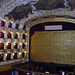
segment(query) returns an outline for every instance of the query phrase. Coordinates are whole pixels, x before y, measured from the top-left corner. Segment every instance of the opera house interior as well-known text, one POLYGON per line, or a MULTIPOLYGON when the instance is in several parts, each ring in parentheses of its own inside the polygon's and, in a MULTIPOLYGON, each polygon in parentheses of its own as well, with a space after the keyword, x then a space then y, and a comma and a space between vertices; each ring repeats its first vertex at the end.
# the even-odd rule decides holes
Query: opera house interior
POLYGON ((0 0, 0 75, 75 75, 75 36, 75 0, 0 0))

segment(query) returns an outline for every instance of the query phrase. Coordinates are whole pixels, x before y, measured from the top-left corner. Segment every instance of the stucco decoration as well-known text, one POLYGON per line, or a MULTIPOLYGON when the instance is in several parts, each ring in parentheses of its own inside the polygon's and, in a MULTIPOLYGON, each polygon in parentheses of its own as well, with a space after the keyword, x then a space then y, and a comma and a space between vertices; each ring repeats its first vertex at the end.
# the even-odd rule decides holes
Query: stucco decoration
MULTIPOLYGON (((21 23, 22 23, 28 20, 29 19, 34 17, 37 16, 49 14, 69 14, 74 15, 75 13, 75 9, 74 4, 75 6, 75 1, 73 0, 72 1, 66 0, 15 0, 17 1, 13 0, 8 2, 9 7, 8 7, 5 9, 6 8, 2 9, 1 7, 1 14, 0 18, 2 18, 2 17, 6 19, 6 18, 10 20, 11 18, 13 21, 17 21, 17 20, 21 23)), ((8 0, 5 1, 7 2, 8 0)), ((4 0, 3 1, 4 3, 4 0)))

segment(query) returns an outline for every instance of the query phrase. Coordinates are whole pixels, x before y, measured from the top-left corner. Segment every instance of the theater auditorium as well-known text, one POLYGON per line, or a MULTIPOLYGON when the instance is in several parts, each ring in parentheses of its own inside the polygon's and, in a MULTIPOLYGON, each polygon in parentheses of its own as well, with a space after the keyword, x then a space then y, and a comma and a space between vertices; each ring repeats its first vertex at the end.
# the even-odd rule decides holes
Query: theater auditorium
POLYGON ((75 36, 75 0, 0 0, 0 75, 75 75, 75 36))

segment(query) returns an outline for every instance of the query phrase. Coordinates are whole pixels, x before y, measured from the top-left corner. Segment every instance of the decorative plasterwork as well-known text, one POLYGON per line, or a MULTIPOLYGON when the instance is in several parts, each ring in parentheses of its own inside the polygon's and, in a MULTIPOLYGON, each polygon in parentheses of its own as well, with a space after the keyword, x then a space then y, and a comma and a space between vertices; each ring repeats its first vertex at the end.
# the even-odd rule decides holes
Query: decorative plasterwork
MULTIPOLYGON (((40 20, 51 19, 55 20, 53 19, 60 19, 58 18, 63 19, 73 20, 74 21, 75 19, 75 17, 69 16, 71 15, 65 15, 67 14, 64 15, 60 14, 62 15, 55 14, 51 14, 49 15, 45 15, 41 16, 41 15, 32 19, 27 21, 24 25, 28 27, 29 25, 40 20)), ((74 22, 74 23, 75 23, 75 22, 74 22)))
MULTIPOLYGON (((36 6, 37 6, 37 3, 41 3, 42 1, 44 1, 44 4, 46 0, 44 1, 44 0, 17 0, 15 1, 15 0, 9 1, 8 3, 6 3, 6 5, 4 5, 5 3, 2 5, 2 7, 1 7, 1 15, 5 15, 5 14, 8 14, 8 12, 11 12, 15 7, 24 4, 24 5, 28 3, 30 3, 33 10, 38 10, 36 9, 37 7, 36 6)), ((46 4, 51 5, 53 6, 52 8, 53 8, 52 10, 56 9, 57 10, 57 7, 59 9, 59 8, 64 8, 64 7, 67 8, 67 10, 69 11, 68 8, 70 9, 70 6, 72 5, 73 7, 72 8, 74 7, 74 3, 72 3, 71 1, 68 2, 66 0, 61 0, 59 1, 59 0, 49 0, 46 2, 46 4), (54 6, 52 5, 52 3, 56 3, 56 5, 54 4, 54 6), (58 4, 62 3, 62 7, 61 7, 61 5, 58 4), (69 6, 69 4, 71 5, 69 6), (51 3, 49 4, 49 3, 51 3)), ((41 6, 42 7, 41 10, 45 9, 45 10, 50 10, 51 9, 50 6, 49 7, 50 9, 48 9, 48 6, 45 6, 45 4, 41 5, 38 8, 41 6), (43 7, 44 6, 44 7, 43 7), (45 7, 45 8, 44 8, 45 7)), ((5 2, 5 1, 2 1, 5 2)), ((73 1, 73 0, 72 1, 73 1)), ((7 2, 7 1, 6 1, 7 2)), ((39 4, 38 5, 39 5, 39 4)), ((40 9, 39 9, 40 10, 40 9)))
MULTIPOLYGON (((32 9, 32 12, 33 14, 28 13, 28 17, 24 16, 22 19, 19 20, 16 20, 16 21, 12 19, 9 20, 13 20, 15 23, 18 22, 20 25, 19 29, 22 29, 23 28, 23 24, 30 19, 34 18, 34 17, 37 17, 37 16, 42 16, 42 15, 51 15, 51 14, 58 14, 59 15, 59 14, 61 15, 61 14, 64 14, 65 15, 67 14, 67 15, 71 15, 72 16, 75 17, 75 9, 72 9, 75 6, 73 5, 73 7, 71 8, 71 4, 75 4, 75 3, 72 3, 71 1, 68 1, 68 0, 60 0, 60 1, 59 0, 48 0, 52 2, 56 2, 56 1, 63 2, 64 5, 64 8, 57 8, 57 9, 47 10, 45 9, 45 10, 37 10, 37 8, 35 6, 37 4, 37 2, 43 1, 42 0, 12 0, 12 1, 10 1, 9 3, 7 3, 7 5, 4 6, 4 7, 1 7, 0 18, 3 18, 5 19, 8 20, 8 18, 7 17, 4 17, 5 14, 7 14, 12 11, 15 7, 23 4, 26 5, 27 4, 30 3, 32 9), (72 10, 71 9, 72 9, 72 10)), ((74 2, 74 0, 72 0, 74 2)))

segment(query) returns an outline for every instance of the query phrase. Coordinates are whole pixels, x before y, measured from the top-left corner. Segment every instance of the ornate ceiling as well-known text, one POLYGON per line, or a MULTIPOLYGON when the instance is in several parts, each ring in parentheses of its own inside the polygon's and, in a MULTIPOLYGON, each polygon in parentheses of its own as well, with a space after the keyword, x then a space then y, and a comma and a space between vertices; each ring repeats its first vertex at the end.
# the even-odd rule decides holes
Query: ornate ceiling
POLYGON ((35 6, 37 10, 51 10, 59 8, 64 8, 65 7, 64 4, 64 0, 40 0, 33 6, 35 6))
MULTIPOLYGON (((4 17, 8 17, 8 19, 12 19, 13 18, 15 20, 20 20, 25 17, 28 17, 28 14, 31 13, 32 15, 32 11, 36 11, 45 10, 53 10, 61 8, 65 8, 63 9, 67 8, 70 12, 71 11, 75 9, 75 0, 30 0, 30 1, 24 4, 19 5, 15 7, 14 8, 12 11, 8 12, 8 14, 5 14, 4 17)), ((0 6, 2 6, 12 1, 10 0, 0 0, 1 4, 0 2, 0 6)), ((16 0, 17 1, 19 2, 20 0, 16 0)), ((25 0, 21 0, 22 1, 27 1, 25 0)), ((13 1, 14 1, 14 0, 13 0, 13 1)))
POLYGON ((4 16, 7 17, 10 19, 14 18, 12 19, 16 20, 19 20, 25 17, 25 16, 28 17, 28 13, 31 13, 32 15, 32 9, 29 3, 25 5, 23 5, 23 4, 16 7, 10 12, 4 16))
POLYGON ((0 15, 0 20, 2 18, 7 19, 8 17, 8 21, 9 20, 13 19, 15 21, 19 20, 19 22, 23 23, 29 19, 36 16, 46 15, 47 13, 47 15, 54 14, 62 14, 66 15, 64 14, 73 15, 71 16, 75 17, 75 0, 0 0, 0 12, 1 10, 0 15))
POLYGON ((71 8, 71 10, 74 10, 75 8, 75 0, 67 0, 69 5, 71 8))
MULTIPOLYGON (((39 10, 39 9, 44 9, 45 10, 45 9, 54 9, 54 8, 61 8, 61 7, 64 7, 64 4, 65 4, 65 7, 67 4, 71 7, 71 9, 74 9, 75 8, 75 0, 29 0, 29 1, 37 1, 37 3, 34 5, 39 10), (49 8, 49 7, 51 7, 49 8), (38 6, 38 7, 37 7, 38 6)), ((12 1, 12 0, 0 0, 0 7, 2 7, 5 4, 9 3, 10 1, 12 1)), ((16 1, 25 1, 25 0, 16 0, 16 1)), ((14 1, 14 0, 13 0, 14 1)))

